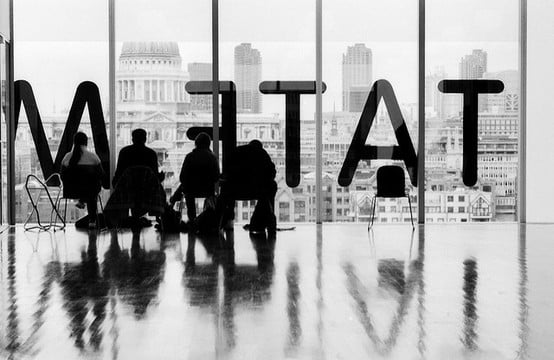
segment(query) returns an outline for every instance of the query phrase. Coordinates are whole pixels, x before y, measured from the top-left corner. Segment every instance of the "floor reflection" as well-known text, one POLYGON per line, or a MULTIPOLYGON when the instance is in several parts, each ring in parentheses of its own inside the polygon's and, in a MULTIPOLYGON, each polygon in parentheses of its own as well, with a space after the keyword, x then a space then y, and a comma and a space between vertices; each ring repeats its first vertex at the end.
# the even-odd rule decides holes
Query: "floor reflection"
POLYGON ((299 226, 294 232, 251 234, 239 228, 210 236, 187 234, 160 235, 150 228, 142 232, 79 232, 71 229, 57 234, 31 234, 14 228, 0 237, 0 359, 92 358, 101 359, 285 359, 377 358, 382 359, 549 359, 551 327, 549 299, 552 270, 546 265, 532 272, 537 260, 549 265, 540 255, 549 253, 551 227, 535 232, 530 242, 527 226, 487 225, 483 227, 419 227, 414 233, 406 226, 374 227, 368 234, 365 226, 343 225, 299 226), (537 236, 543 248, 537 250, 537 236), (535 254, 531 259, 529 254, 534 245, 535 254))
POLYGON ((477 340, 478 336, 477 331, 477 323, 478 317, 477 313, 476 292, 478 278, 477 267, 477 263, 475 259, 471 258, 472 259, 466 259, 463 263, 464 270, 463 283, 463 287, 464 299, 463 304, 464 324, 462 336, 462 342, 465 348, 470 351, 475 351, 477 348, 477 340))
MULTIPOLYGON (((410 303, 417 288, 418 290, 418 312, 419 316, 418 325, 423 326, 424 322, 424 302, 422 301, 425 296, 423 271, 425 242, 424 233, 420 232, 418 242, 418 251, 416 259, 410 261, 406 276, 404 268, 404 261, 397 259, 378 259, 378 285, 396 293, 393 297, 397 303, 394 315, 386 337, 382 338, 378 335, 367 299, 370 292, 357 275, 356 267, 348 262, 343 265, 343 270, 347 280, 346 286, 353 301, 354 310, 368 337, 372 342, 378 354, 383 356, 389 354, 395 347, 402 326, 408 313, 410 303)), ((421 353, 425 347, 424 340, 424 331, 419 331, 418 348, 421 353)), ((409 251, 410 257, 415 231, 410 232, 409 251)), ((369 230, 370 244, 375 244, 374 232, 369 230)))
POLYGON ((187 234, 187 249, 185 259, 185 270, 183 276, 183 282, 190 305, 206 309, 215 315, 216 327, 220 330, 219 334, 222 338, 215 341, 224 343, 218 347, 218 351, 227 352, 234 348, 237 341, 235 318, 235 307, 244 307, 251 309, 261 308, 271 297, 271 287, 273 279, 274 262, 274 254, 276 239, 275 234, 257 233, 249 233, 252 246, 256 254, 257 264, 253 265, 237 264, 235 260, 235 237, 234 230, 227 230, 223 233, 207 236, 202 236, 191 234, 187 234), (210 259, 207 263, 197 263, 195 252, 197 241, 201 244, 210 259))

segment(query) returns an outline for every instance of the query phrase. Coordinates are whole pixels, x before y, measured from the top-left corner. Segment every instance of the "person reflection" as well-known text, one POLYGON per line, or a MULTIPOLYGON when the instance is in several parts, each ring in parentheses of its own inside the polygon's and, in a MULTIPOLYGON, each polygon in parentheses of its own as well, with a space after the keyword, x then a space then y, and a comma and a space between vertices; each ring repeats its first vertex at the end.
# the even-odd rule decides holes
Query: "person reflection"
POLYGON ((236 327, 234 321, 236 306, 244 306, 259 308, 270 299, 270 289, 273 280, 275 236, 268 236, 265 232, 255 233, 250 233, 250 238, 257 257, 257 265, 237 265, 235 261, 234 240, 234 233, 233 229, 226 229, 224 237, 219 235, 207 236, 200 236, 189 233, 187 251, 185 259, 185 271, 183 277, 183 283, 190 305, 208 309, 212 313, 217 314, 223 327, 224 345, 226 349, 234 348, 236 341, 236 327), (210 258, 210 262, 198 264, 195 254, 195 246, 197 241, 201 243, 210 258), (223 277, 223 288, 218 290, 218 279, 221 273, 223 277), (223 298, 222 304, 218 302, 217 298, 223 298), (223 272, 217 271, 221 265, 223 272), (223 290, 223 295, 217 292, 223 290))
POLYGON ((185 263, 185 272, 183 278, 183 284, 189 296, 189 301, 191 306, 206 307, 210 307, 214 305, 217 298, 217 281, 218 267, 217 256, 215 256, 219 240, 219 234, 203 236, 199 236, 192 233, 188 233, 188 242, 185 263), (197 241, 204 247, 207 254, 211 261, 207 263, 202 263, 198 264, 196 261, 195 248, 197 241))
POLYGON ((105 277, 110 279, 120 294, 122 301, 132 307, 137 320, 143 319, 146 315, 148 307, 151 303, 155 302, 159 287, 163 279, 165 267, 165 252, 158 250, 152 250, 146 251, 141 247, 140 240, 140 229, 132 232, 132 243, 129 257, 129 252, 120 248, 117 231, 112 231, 111 236, 110 246, 104 257, 104 264, 103 272, 105 277))
POLYGON ((68 314, 70 321, 70 337, 74 339, 74 345, 79 349, 84 350, 86 345, 84 337, 86 330, 86 318, 92 305, 92 311, 93 319, 88 328, 90 335, 89 341, 92 349, 96 351, 100 349, 103 336, 102 331, 102 324, 106 316, 106 311, 108 288, 107 282, 100 276, 97 252, 97 236, 96 232, 89 232, 88 246, 86 251, 81 252, 81 262, 77 264, 68 263, 64 265, 63 275, 60 283, 64 300, 64 307, 68 314))

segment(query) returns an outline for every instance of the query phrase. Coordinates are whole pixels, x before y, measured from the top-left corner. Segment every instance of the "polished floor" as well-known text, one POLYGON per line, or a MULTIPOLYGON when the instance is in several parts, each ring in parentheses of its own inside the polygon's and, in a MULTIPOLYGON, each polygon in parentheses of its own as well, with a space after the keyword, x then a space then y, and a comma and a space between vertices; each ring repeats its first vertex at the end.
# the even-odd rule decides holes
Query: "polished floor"
POLYGON ((554 359, 554 225, 487 224, 483 225, 430 225, 412 231, 410 226, 376 225, 370 234, 364 224, 330 224, 321 226, 300 224, 294 231, 278 232, 276 238, 252 237, 238 226, 221 238, 197 238, 186 234, 163 237, 151 228, 140 233, 118 232, 87 233, 71 229, 55 233, 24 232, 19 226, 0 234, 0 358, 5 359, 440 359, 554 359))

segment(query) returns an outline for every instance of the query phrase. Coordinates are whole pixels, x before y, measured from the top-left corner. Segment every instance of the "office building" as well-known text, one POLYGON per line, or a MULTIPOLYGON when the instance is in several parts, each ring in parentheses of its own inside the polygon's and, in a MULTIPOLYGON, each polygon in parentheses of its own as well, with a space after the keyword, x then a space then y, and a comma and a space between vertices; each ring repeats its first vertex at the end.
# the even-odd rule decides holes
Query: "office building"
POLYGON ((373 81, 372 74, 372 51, 363 44, 358 43, 353 46, 348 46, 346 52, 342 57, 342 101, 343 111, 354 112, 361 112, 373 81))
POLYGON ((260 52, 249 43, 243 43, 235 47, 234 52, 234 80, 237 90, 237 108, 238 112, 255 113, 260 113, 262 110, 262 102, 261 95, 258 88, 261 81, 262 71, 262 58, 260 52))

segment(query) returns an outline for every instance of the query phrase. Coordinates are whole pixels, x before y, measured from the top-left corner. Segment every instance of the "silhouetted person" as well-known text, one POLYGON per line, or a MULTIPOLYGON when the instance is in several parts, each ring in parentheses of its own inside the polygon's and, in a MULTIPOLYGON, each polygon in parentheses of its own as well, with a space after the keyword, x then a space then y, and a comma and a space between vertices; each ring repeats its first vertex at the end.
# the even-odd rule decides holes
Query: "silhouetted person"
POLYGON ((143 224, 141 217, 146 214, 158 216, 164 213, 166 201, 166 195, 161 183, 164 178, 164 173, 158 171, 158 164, 156 152, 146 146, 146 131, 142 129, 135 129, 132 133, 133 144, 120 150, 117 166, 113 180, 114 190, 106 205, 105 212, 112 225, 116 225, 122 220, 128 217, 129 210, 131 210, 132 220, 132 227, 140 228, 143 224))
POLYGON ((147 134, 144 129, 139 128, 132 131, 132 144, 121 149, 119 153, 117 164, 112 183, 114 187, 115 187, 125 171, 130 167, 143 166, 150 168, 162 182, 165 176, 163 172, 160 173, 158 169, 158 160, 156 152, 150 148, 146 146, 147 134))
POLYGON ((187 209, 187 214, 189 221, 193 221, 196 217, 196 211, 195 198, 206 198, 215 195, 215 187, 219 177, 219 164, 214 154, 210 149, 211 140, 208 134, 204 133, 199 133, 195 139, 195 148, 185 157, 180 174, 180 180, 181 184, 175 193, 171 198, 172 205, 184 195, 187 209))
POLYGON ((276 229, 276 221, 274 213, 274 200, 277 189, 277 185, 274 179, 276 175, 275 165, 259 140, 253 140, 249 144, 240 146, 236 148, 230 159, 229 173, 223 175, 223 180, 221 184, 220 205, 219 211, 222 216, 222 225, 234 219, 234 208, 235 200, 242 200, 253 199, 257 200, 256 206, 250 224, 250 231, 262 231, 266 228, 272 232, 276 229))
POLYGON ((100 349, 103 337, 103 324, 106 318, 106 307, 108 302, 109 284, 101 275, 97 254, 97 237, 96 232, 89 232, 89 242, 87 251, 81 251, 81 263, 65 263, 60 283, 63 300, 63 307, 66 311, 69 322, 70 336, 74 341, 74 345, 78 348, 84 350, 87 346, 85 339, 88 334, 90 347, 95 351, 100 349))
POLYGON ((89 227, 93 228, 96 227, 97 213, 97 198, 101 188, 102 178, 104 174, 100 159, 95 153, 91 152, 87 149, 88 137, 82 132, 77 132, 74 137, 73 145, 73 149, 68 153, 64 157, 61 164, 61 176, 64 187, 63 186, 64 197, 79 200, 77 207, 84 208, 86 203, 87 210, 89 217, 89 227))

